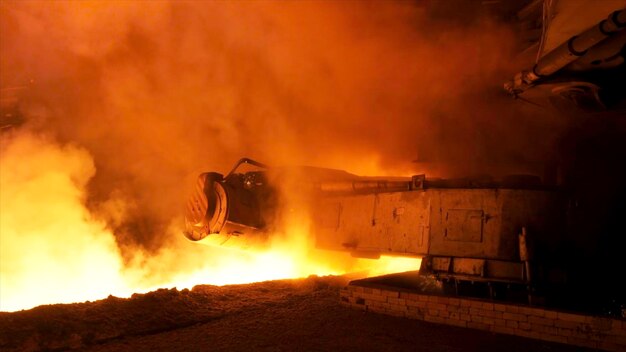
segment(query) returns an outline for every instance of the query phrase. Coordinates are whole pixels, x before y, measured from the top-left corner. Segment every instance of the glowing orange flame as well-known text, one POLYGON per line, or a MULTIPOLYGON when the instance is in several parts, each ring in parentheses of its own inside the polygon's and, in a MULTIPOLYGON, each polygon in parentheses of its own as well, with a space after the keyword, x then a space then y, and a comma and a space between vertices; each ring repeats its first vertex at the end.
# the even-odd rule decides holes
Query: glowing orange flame
MULTIPOLYGON (((41 304, 64 303, 101 299, 111 294, 123 297, 161 287, 189 288, 197 284, 210 284, 221 285, 317 275, 342 274, 348 271, 362 271, 373 270, 373 274, 419 269, 419 259, 403 258, 387 258, 379 260, 356 260, 343 253, 328 253, 314 250, 305 225, 299 224, 289 225, 288 234, 278 237, 265 250, 243 251, 227 248, 216 248, 190 243, 183 238, 177 225, 173 225, 169 235, 173 239, 170 246, 153 255, 137 252, 131 262, 124 264, 113 235, 107 228, 105 223, 95 220, 85 206, 85 186, 96 171, 90 155, 83 149, 73 146, 61 146, 35 134, 19 134, 2 140, 0 159, 0 208, 0 311, 11 311, 30 308, 41 304)), ((178 218, 172 224, 183 224, 178 218)))

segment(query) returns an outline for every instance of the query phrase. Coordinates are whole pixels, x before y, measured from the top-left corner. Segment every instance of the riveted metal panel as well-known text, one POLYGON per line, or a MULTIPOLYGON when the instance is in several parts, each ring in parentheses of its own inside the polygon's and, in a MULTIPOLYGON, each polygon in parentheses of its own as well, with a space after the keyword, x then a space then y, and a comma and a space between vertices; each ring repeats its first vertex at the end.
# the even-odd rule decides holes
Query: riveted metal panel
POLYGON ((370 194, 355 194, 323 198, 315 205, 314 230, 318 246, 323 248, 389 254, 425 255, 519 261, 519 237, 522 227, 526 227, 534 237, 535 241, 541 241, 544 234, 550 234, 555 222, 558 197, 553 192, 538 190, 524 190, 489 188, 485 189, 445 189, 444 188, 370 194))
POLYGON ((429 195, 424 192, 399 192, 395 193, 387 193, 379 194, 375 212, 376 222, 376 226, 384 228, 383 232, 388 240, 388 251, 396 253, 406 253, 422 255, 427 253, 430 224, 430 208, 429 195))
POLYGON ((382 237, 374 235, 372 222, 374 209, 374 203, 377 197, 373 194, 366 195, 333 197, 320 199, 314 208, 313 217, 314 232, 317 246, 321 248, 355 251, 359 248, 372 248, 379 250, 382 246, 382 237), (336 226, 333 226, 333 219, 337 219, 336 226))
POLYGON ((444 239, 450 241, 473 242, 482 242, 482 237, 484 213, 483 210, 457 209, 448 209, 446 213, 444 235, 444 239))
POLYGON ((433 198, 432 223, 429 254, 447 256, 477 258, 485 257, 490 258, 497 257, 500 238, 501 206, 498 205, 501 190, 495 189, 438 189, 433 191, 432 198, 433 198))
POLYGON ((423 255, 427 254, 430 228, 430 208, 429 195, 424 192, 395 192, 377 194, 340 196, 330 199, 321 199, 314 218, 314 230, 318 246, 324 248, 331 248, 348 250, 356 252, 375 252, 383 254, 398 254, 423 255), (338 215, 338 226, 331 226, 332 220, 338 215))
POLYGON ((339 226, 340 222, 342 208, 342 204, 339 202, 329 202, 326 207, 316 210, 317 215, 316 220, 319 228, 336 230, 339 226))
POLYGON ((457 258, 454 258, 453 263, 452 272, 459 274, 476 275, 480 276, 484 275, 485 271, 485 259, 457 258))

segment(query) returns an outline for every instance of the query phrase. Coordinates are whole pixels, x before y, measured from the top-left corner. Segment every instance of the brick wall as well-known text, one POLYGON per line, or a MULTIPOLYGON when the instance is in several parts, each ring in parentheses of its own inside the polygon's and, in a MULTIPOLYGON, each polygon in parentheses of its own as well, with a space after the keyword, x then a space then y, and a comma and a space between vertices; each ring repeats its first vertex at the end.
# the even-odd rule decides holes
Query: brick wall
POLYGON ((626 321, 624 320, 578 314, 519 305, 498 303, 476 299, 437 296, 417 293, 411 291, 369 287, 352 283, 340 290, 340 297, 342 304, 362 310, 443 324, 489 331, 593 348, 598 348, 613 351, 626 351, 626 321))

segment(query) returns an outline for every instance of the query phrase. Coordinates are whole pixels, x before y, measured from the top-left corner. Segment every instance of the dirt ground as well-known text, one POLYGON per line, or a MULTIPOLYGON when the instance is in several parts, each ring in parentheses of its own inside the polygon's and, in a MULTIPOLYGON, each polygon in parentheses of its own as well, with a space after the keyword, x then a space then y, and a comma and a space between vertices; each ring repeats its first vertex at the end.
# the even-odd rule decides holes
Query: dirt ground
POLYGON ((0 351, 64 350, 71 349, 86 351, 343 351, 508 351, 582 351, 580 348, 511 336, 434 324, 353 310, 340 305, 337 290, 349 280, 342 277, 311 277, 306 279, 274 281, 244 285, 216 286, 197 286, 192 290, 160 290, 126 299, 111 297, 101 301, 61 305, 41 306, 30 310, 11 313, 0 313, 0 351))

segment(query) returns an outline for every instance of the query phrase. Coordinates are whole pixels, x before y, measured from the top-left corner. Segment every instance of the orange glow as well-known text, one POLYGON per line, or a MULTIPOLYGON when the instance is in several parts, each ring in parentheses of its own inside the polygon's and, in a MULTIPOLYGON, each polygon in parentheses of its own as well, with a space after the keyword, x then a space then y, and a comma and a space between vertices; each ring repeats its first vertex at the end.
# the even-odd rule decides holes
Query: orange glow
POLYGON ((0 278, 0 307, 2 311, 28 308, 41 304, 80 301, 94 297, 101 298, 110 293, 122 294, 126 288, 120 274, 123 264, 113 236, 107 231, 105 224, 94 220, 84 206, 84 187, 96 170, 87 151, 70 146, 61 147, 50 143, 43 138, 28 134, 11 138, 3 138, 0 163, 0 200, 0 278))
POLYGON ((124 262, 114 236, 104 223, 95 219, 85 207, 85 189, 88 181, 96 172, 91 156, 83 149, 73 146, 61 146, 44 137, 30 133, 21 133, 2 140, 1 165, 0 262, 0 311, 12 311, 30 308, 41 304, 66 303, 100 299, 112 295, 127 297, 136 292, 144 292, 163 287, 190 288, 198 284, 222 285, 318 275, 341 274, 354 271, 365 272, 371 270, 373 274, 419 269, 419 259, 387 258, 379 260, 356 260, 343 253, 330 253, 313 249, 305 222, 292 222, 285 234, 277 234, 266 249, 244 251, 228 248, 216 248, 188 242, 181 234, 180 219, 175 220, 167 235, 171 239, 168 246, 151 255, 137 249, 129 262, 124 262))
MULTIPOLYGON (((1 1, 0 6, 0 88, 29 84, 27 98, 19 104, 27 122, 11 135, 3 132, 0 177, 0 310, 18 310, 42 304, 100 299, 112 294, 122 297, 160 287, 190 287, 196 284, 228 284, 274 279, 371 271, 372 275, 419 268, 419 259, 385 258, 378 260, 354 259, 347 254, 315 251, 305 218, 283 226, 266 248, 248 251, 205 246, 189 242, 181 235, 187 186, 203 171, 226 171, 238 157, 247 156, 271 165, 307 165, 341 169, 362 176, 408 176, 425 172, 413 160, 447 160, 468 160, 486 150, 505 150, 475 142, 467 131, 477 125, 487 129, 481 135, 520 139, 509 148, 516 154, 527 147, 527 134, 504 126, 517 119, 502 120, 500 112, 485 109, 478 98, 486 82, 499 81, 500 71, 511 72, 501 59, 506 53, 510 33, 486 22, 473 28, 429 21, 424 7, 401 1, 371 3, 334 1, 252 2, 167 1, 137 2, 99 1, 1 1)), ((443 174, 452 165, 455 171, 473 170, 470 161, 447 164, 439 173, 443 174)))

